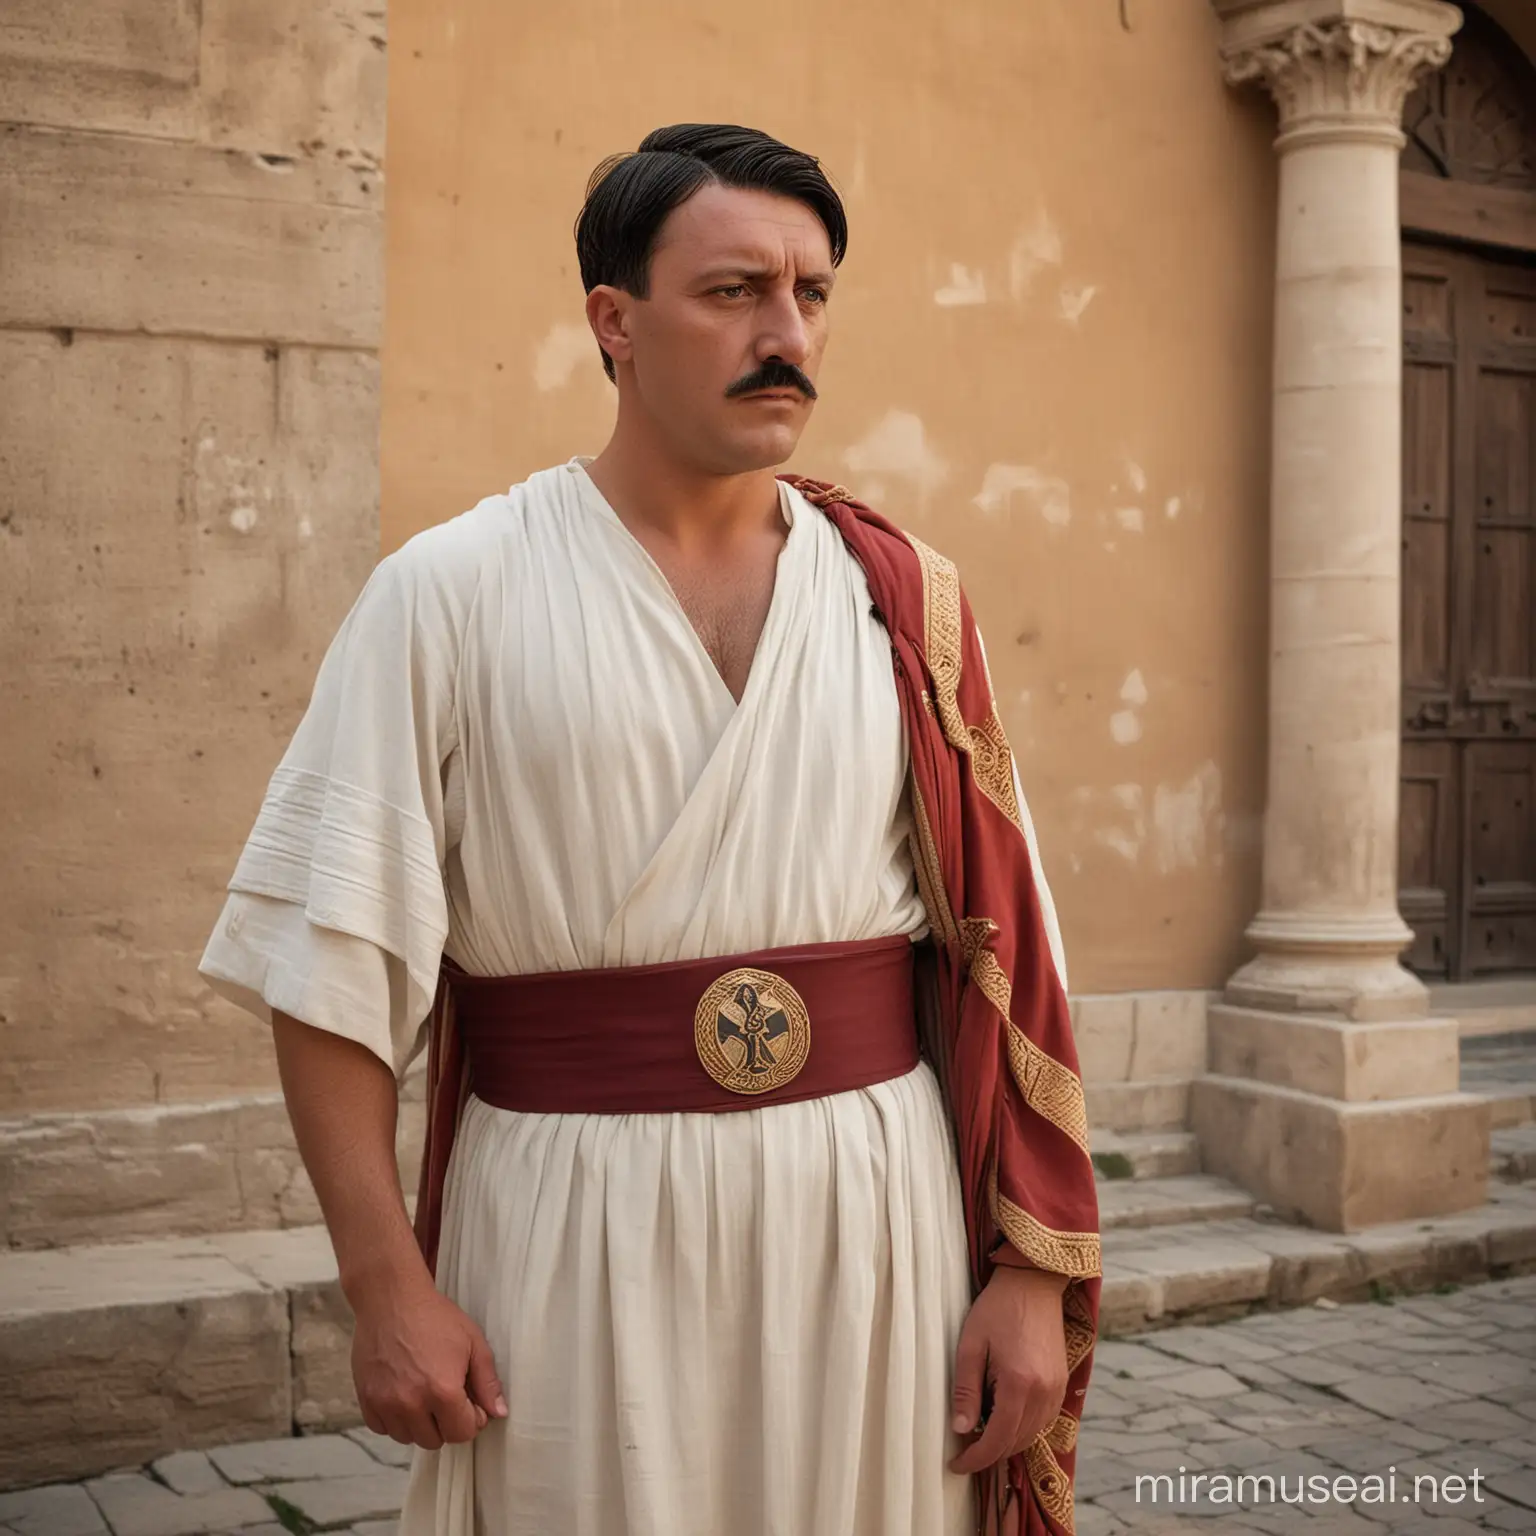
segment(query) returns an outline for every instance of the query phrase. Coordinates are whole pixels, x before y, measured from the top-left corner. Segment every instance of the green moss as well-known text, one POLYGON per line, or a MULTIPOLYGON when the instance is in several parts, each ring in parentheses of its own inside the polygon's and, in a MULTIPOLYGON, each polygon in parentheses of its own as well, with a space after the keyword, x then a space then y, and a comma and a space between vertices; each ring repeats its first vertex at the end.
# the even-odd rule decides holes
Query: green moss
POLYGON ((1091 1160, 1094 1167, 1105 1179, 1112 1180, 1133 1178, 1135 1173, 1134 1164, 1123 1152, 1093 1154, 1091 1160))
POLYGON ((279 1523, 294 1536, 311 1536, 318 1528, 302 1511, 275 1493, 269 1493, 264 1496, 271 1507, 279 1523))

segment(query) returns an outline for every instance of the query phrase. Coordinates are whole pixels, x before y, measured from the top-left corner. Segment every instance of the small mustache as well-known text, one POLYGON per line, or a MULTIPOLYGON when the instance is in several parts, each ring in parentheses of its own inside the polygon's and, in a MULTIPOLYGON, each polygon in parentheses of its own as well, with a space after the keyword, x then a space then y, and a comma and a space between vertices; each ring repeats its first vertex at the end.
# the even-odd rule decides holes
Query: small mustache
POLYGON ((799 390, 808 400, 815 401, 818 397, 816 389, 810 380, 798 367, 778 358, 770 358, 756 370, 729 386, 726 392, 728 399, 755 392, 792 388, 799 390))

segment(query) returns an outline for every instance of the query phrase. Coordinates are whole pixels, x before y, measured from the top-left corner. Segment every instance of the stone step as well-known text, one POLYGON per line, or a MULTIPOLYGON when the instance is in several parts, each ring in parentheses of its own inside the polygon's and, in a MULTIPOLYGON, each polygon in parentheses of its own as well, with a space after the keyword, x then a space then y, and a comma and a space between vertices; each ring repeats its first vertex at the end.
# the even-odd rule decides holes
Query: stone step
POLYGON ((1536 1082, 1524 1082, 1497 1084, 1468 1083, 1464 1077, 1464 1090, 1487 1099, 1490 1109, 1490 1127, 1496 1131, 1507 1128, 1525 1126, 1536 1121, 1536 1082))
POLYGON ((0 1254, 0 1489, 95 1474, 176 1451, 358 1423, 350 1370, 351 1320, 338 1286, 332 1249, 323 1227, 0 1254))
MULTIPOLYGON (((357 1425, 350 1370, 350 1322, 323 1227, 0 1254, 0 1489, 95 1475, 178 1451, 357 1425)), ((1489 1203, 1471 1212, 1338 1235, 1222 1212, 1222 1201, 1253 1203, 1218 1180, 1183 1176, 1165 1180, 1105 1181, 1103 1332, 1121 1334, 1175 1321, 1223 1318, 1247 1311, 1426 1289, 1440 1284, 1536 1270, 1536 1185, 1494 1183, 1489 1203), (1189 1219, 1168 1221, 1170 1190, 1182 1190, 1189 1219)))
POLYGON ((1101 1230, 1172 1226, 1224 1220, 1251 1215, 1256 1204, 1252 1196, 1234 1184, 1214 1176, 1196 1174, 1163 1179, 1099 1181, 1098 1189, 1101 1230))
POLYGON ((1200 1172, 1199 1143, 1194 1134, 1186 1130, 1139 1132, 1119 1132, 1094 1128, 1090 1137, 1092 1162, 1101 1181, 1142 1180, 1174 1177, 1200 1172))
POLYGON ((1432 1015, 1456 1018, 1463 1040, 1536 1031, 1536 977, 1517 977, 1499 980, 1460 984, 1432 983, 1429 988, 1432 1015))
POLYGON ((1520 1029, 1462 1039, 1460 1077, 1462 1090, 1488 1099, 1492 1127, 1496 1130, 1530 1123, 1536 1119, 1536 1031, 1520 1029))
MULTIPOLYGON (((0 1121, 0 1249, 49 1247, 311 1226, 321 1219, 314 1193, 297 1151, 280 1092, 223 1100, 75 1114, 47 1114, 0 1121)), ((406 1190, 414 1190, 424 1124, 424 1072, 412 1071, 402 1085, 397 1153, 406 1190)))
POLYGON ((1334 1234, 1252 1217, 1143 1228, 1115 1226, 1104 1234, 1105 1277, 1101 1295, 1101 1333, 1111 1336, 1182 1321, 1214 1321, 1251 1311, 1305 1305, 1324 1298, 1339 1301, 1378 1299, 1453 1283, 1536 1271, 1536 1185, 1494 1184, 1487 1204, 1457 1215, 1395 1223, 1348 1234, 1334 1234))
POLYGON ((1106 1131, 1121 1133, 1188 1129, 1190 1079, 1169 1077, 1126 1081, 1106 1081, 1085 1083, 1084 1093, 1091 1135, 1106 1131))
POLYGON ((1494 1130, 1491 1136, 1490 1159, 1490 1177, 1508 1182, 1536 1182, 1536 1122, 1494 1130))

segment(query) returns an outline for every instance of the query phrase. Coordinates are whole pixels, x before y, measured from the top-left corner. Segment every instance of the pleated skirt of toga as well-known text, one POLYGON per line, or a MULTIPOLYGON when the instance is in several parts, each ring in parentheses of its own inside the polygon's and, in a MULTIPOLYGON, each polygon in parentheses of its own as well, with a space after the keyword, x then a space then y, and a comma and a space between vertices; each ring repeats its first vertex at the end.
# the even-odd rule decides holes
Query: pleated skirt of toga
POLYGON ((961 1196, 952 1139, 937 1081, 926 1063, 900 1079, 825 1098, 722 1114, 554 1115, 502 1111, 470 1098, 450 1172, 439 1273, 441 1287, 480 1324, 493 1348, 511 1413, 470 1443, 415 1453, 399 1536, 972 1536, 972 1484, 945 1467, 959 1447, 948 1426, 954 1350, 969 1298, 961 1196))

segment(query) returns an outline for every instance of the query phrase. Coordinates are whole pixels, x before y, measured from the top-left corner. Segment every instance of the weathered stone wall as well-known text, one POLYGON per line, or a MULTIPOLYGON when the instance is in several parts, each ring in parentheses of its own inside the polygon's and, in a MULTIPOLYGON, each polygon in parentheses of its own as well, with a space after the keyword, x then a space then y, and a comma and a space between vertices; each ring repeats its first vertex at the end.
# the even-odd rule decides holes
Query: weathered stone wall
POLYGON ((194 966, 268 776, 303 707, 324 647, 376 558, 385 54, 381 0, 52 0, 9 0, 0 12, 0 670, 5 742, 0 774, 0 1115, 216 1100, 274 1086, 269 1038, 202 986, 194 966))

